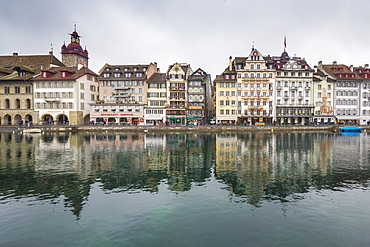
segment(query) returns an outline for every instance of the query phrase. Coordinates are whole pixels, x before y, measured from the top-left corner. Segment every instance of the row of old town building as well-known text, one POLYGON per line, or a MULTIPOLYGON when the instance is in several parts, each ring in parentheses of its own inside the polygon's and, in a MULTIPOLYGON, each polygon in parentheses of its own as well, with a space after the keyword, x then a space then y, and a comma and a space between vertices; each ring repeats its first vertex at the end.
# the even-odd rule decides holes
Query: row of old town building
POLYGON ((97 74, 88 68, 89 52, 80 45, 80 37, 75 28, 68 45, 63 44, 61 48, 61 61, 53 55, 53 50, 46 55, 21 55, 14 53, 10 56, 0 56, 0 125, 33 124, 66 124, 165 125, 239 124, 246 125, 283 124, 290 125, 325 124, 356 124, 365 125, 370 123, 370 69, 368 65, 356 67, 336 63, 328 64, 319 63, 312 68, 303 57, 289 57, 284 44, 284 52, 279 56, 265 56, 254 46, 246 57, 230 57, 226 69, 212 81, 210 75, 200 68, 193 70, 188 63, 175 63, 170 65, 165 73, 161 72, 155 63, 128 65, 117 65, 105 64, 97 74))

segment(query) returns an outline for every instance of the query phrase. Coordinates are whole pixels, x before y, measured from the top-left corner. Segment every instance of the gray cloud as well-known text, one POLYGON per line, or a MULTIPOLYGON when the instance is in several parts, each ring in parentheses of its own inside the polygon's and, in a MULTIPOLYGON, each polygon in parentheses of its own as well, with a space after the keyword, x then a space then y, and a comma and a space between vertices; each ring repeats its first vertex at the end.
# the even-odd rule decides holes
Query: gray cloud
POLYGON ((370 37, 366 29, 370 17, 367 13, 370 7, 370 2, 357 0, 315 0, 307 1, 285 0, 276 1, 226 0, 196 0, 178 1, 163 0, 155 1, 151 0, 131 1, 127 0, 91 1, 49 1, 45 0, 31 1, 24 0, 14 1, 2 0, 0 6, 0 24, 1 28, 0 53, 4 55, 17 51, 21 54, 46 54, 50 49, 50 44, 53 44, 54 52, 59 58, 60 48, 64 41, 69 42, 68 32, 73 31, 73 23, 77 22, 77 30, 82 37, 82 46, 86 45, 90 55, 90 67, 97 72, 105 63, 118 64, 144 64, 156 61, 163 72, 173 62, 183 62, 190 63, 194 69, 200 67, 214 75, 221 73, 227 65, 229 56, 247 56, 253 43, 265 55, 279 55, 283 50, 283 38, 287 34, 287 50, 289 54, 305 57, 312 66, 321 60, 326 64, 336 60, 340 63, 359 65, 370 61, 368 47, 370 37))

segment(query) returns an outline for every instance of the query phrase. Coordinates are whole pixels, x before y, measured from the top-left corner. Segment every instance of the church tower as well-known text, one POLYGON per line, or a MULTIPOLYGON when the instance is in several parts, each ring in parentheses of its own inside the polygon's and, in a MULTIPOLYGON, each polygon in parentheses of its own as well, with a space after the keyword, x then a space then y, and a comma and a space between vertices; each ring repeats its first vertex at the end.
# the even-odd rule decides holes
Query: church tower
POLYGON ((72 34, 68 34, 71 36, 71 42, 66 47, 65 42, 62 46, 61 49, 62 59, 62 63, 69 67, 72 67, 80 65, 87 67, 88 67, 88 52, 87 50, 82 48, 80 44, 80 40, 81 36, 77 33, 76 28, 76 23, 74 27, 74 31, 72 34))

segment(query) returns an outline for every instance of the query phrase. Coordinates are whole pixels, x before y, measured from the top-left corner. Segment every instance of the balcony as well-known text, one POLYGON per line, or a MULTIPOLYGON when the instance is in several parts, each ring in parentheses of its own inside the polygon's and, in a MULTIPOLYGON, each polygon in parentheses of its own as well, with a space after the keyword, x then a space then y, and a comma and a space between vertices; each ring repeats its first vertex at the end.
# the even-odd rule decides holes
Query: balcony
POLYGON ((131 88, 131 86, 117 86, 112 89, 114 90, 127 90, 131 88))
POLYGON ((307 86, 306 85, 305 90, 310 90, 310 88, 311 87, 307 86))
POLYGON ((281 86, 277 86, 276 88, 277 90, 281 90, 283 88, 281 86))
POLYGON ((47 102, 61 102, 61 98, 45 98, 44 100, 47 102))
POLYGON ((297 87, 295 86, 291 86, 290 89, 293 90, 297 90, 297 87))
POLYGON ((170 105, 170 108, 175 109, 184 109, 185 107, 185 105, 170 105))
POLYGON ((129 93, 117 93, 113 95, 117 98, 126 98, 131 96, 131 94, 129 93))
POLYGON ((185 87, 170 87, 169 89, 172 91, 185 91, 185 87))

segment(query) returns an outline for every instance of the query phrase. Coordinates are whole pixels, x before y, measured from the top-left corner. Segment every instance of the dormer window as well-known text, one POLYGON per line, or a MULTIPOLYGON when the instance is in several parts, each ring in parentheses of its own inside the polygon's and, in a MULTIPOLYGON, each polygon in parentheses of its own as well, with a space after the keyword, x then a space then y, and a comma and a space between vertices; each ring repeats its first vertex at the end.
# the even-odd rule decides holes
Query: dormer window
POLYGON ((147 69, 145 66, 143 69, 144 73, 147 69))
POLYGON ((137 71, 137 68, 135 66, 134 71, 137 71))
POLYGON ((47 77, 47 72, 42 72, 42 77, 45 78, 47 77))
POLYGON ((125 67, 127 68, 124 68, 124 71, 128 71, 129 68, 125 67))
POLYGON ((121 73, 114 73, 114 77, 120 77, 121 73))
POLYGON ((61 72, 61 77, 64 77, 62 78, 66 77, 66 72, 62 71, 64 72, 61 72))
POLYGON ((105 73, 104 72, 103 77, 109 77, 109 73, 105 73))
POLYGON ((26 72, 22 71, 20 71, 19 74, 19 76, 26 76, 26 72))

